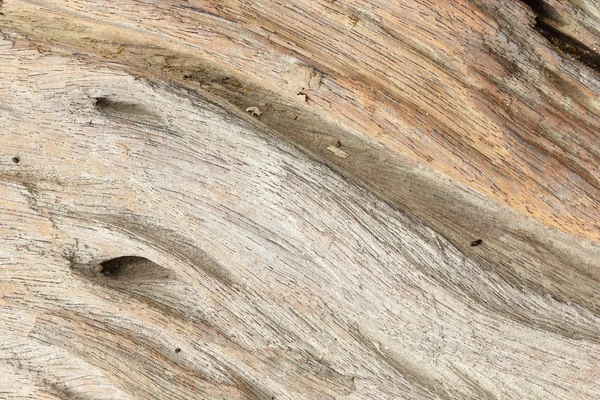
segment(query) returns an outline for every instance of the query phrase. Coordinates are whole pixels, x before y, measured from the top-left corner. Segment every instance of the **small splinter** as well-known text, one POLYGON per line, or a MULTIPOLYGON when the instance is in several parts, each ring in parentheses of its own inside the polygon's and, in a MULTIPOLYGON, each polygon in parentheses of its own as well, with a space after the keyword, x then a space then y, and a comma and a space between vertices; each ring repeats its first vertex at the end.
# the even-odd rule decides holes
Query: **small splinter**
POLYGON ((297 99, 301 101, 300 102, 306 103, 308 100, 307 95, 305 93, 299 92, 297 95, 297 99))
POLYGON ((252 116, 256 116, 258 117, 262 115, 262 113, 259 109, 258 107, 252 106, 253 107, 248 107, 246 110, 246 112, 249 112, 252 116))
POLYGON ((381 349, 381 344, 380 342, 371 340, 372 343, 375 347, 378 352, 385 358, 387 358, 387 356, 381 349))
POLYGON ((330 146, 326 148, 335 155, 340 158, 347 159, 349 156, 349 154, 339 148, 338 148, 334 146, 330 146))

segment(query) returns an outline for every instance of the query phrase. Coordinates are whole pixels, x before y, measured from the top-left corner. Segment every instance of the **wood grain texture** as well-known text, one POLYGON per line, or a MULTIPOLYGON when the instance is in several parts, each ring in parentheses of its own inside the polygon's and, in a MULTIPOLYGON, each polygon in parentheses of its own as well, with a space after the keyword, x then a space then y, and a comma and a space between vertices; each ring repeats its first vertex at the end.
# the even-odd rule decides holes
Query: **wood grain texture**
MULTIPOLYGON (((557 2, 504 0, 444 2, 416 1, 373 2, 361 1, 261 2, 260 6, 248 1, 189 1, 143 2, 124 0, 108 4, 92 1, 62 2, 6 1, 4 16, 20 29, 63 42, 100 49, 118 58, 140 58, 137 62, 161 72, 170 71, 212 85, 201 65, 187 64, 169 51, 180 46, 219 67, 245 75, 250 81, 291 96, 285 75, 301 58, 325 75, 320 88, 307 96, 315 111, 375 140, 383 146, 443 172, 523 214, 573 234, 596 240, 600 239, 597 209, 598 190, 597 119, 599 83, 595 71, 568 57, 536 30, 536 18, 550 27, 553 20, 574 20, 563 29, 568 33, 583 31, 583 26, 593 26, 598 10, 596 2, 579 1, 558 7, 557 2), (168 42, 168 53, 140 49, 140 41, 154 48, 162 39, 168 42)), ((581 42, 588 43, 594 59, 597 39, 588 28, 581 42)))
POLYGON ((598 5, 591 1, 393 1, 294 1, 290 2, 198 1, 3 1, 0 19, 0 219, 0 398, 85 399, 287 399, 304 398, 359 399, 595 399, 600 393, 598 170, 598 77, 594 65, 598 5))

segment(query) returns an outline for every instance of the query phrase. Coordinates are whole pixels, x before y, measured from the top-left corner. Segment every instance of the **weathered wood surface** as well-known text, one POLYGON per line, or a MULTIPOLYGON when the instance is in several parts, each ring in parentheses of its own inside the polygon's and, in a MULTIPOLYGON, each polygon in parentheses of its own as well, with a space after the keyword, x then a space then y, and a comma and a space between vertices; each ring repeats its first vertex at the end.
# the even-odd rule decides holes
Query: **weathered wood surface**
POLYGON ((600 337, 598 149, 598 5, 591 1, 304 1, 274 2, 216 1, 4 1, 0 10, 0 219, 0 398, 125 399, 251 398, 424 399, 592 399, 600 397, 600 337), (111 264, 102 262, 124 256, 144 257, 111 264))

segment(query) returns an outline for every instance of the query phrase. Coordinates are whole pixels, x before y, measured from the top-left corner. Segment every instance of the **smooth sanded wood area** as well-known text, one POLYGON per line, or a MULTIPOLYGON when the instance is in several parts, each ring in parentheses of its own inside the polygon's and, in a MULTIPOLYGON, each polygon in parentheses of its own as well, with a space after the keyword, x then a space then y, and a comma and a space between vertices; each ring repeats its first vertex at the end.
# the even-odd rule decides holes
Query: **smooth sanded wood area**
POLYGON ((264 1, 5 1, 0 5, 0 399, 594 399, 600 397, 600 282, 599 109, 598 5, 589 0, 427 2, 415 0, 377 1, 322 0, 264 1))

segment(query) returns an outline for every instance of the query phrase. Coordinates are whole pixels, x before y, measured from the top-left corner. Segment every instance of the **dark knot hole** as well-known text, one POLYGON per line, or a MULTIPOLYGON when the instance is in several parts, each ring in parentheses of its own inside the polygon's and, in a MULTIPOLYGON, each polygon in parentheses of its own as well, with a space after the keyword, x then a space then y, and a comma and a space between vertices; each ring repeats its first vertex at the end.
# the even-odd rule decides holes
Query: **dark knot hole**
POLYGON ((105 261, 100 264, 100 274, 105 277, 116 280, 131 281, 153 281, 167 279, 171 277, 171 271, 143 257, 135 256, 123 256, 105 261))

